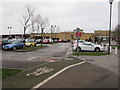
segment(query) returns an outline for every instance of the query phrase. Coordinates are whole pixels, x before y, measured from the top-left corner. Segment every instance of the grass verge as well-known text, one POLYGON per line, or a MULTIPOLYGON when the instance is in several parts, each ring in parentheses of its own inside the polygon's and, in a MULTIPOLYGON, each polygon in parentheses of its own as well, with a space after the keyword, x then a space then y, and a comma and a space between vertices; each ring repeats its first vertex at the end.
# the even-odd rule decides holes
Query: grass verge
POLYGON ((81 55, 92 56, 97 56, 108 55, 108 53, 102 52, 73 52, 72 55, 77 56, 81 55))
POLYGON ((58 44, 60 42, 50 42, 50 44, 58 44))
POLYGON ((83 61, 76 58, 73 58, 73 60, 61 60, 56 62, 52 62, 38 67, 25 71, 17 74, 16 76, 7 78, 4 80, 4 82, 3 89, 5 85, 6 88, 31 88, 33 87, 44 80, 56 73, 62 69, 70 65, 72 65, 80 62, 83 61), (52 68, 54 70, 48 73, 45 73, 39 76, 32 75, 28 76, 26 76, 26 74, 34 72, 39 68, 42 67, 52 68), (12 81, 9 81, 10 80, 12 81), (14 84, 15 83, 17 84, 14 84))
POLYGON ((46 47, 48 46, 40 46, 42 45, 38 46, 28 47, 23 47, 25 48, 14 50, 20 52, 25 52, 38 49, 41 48, 46 47))
POLYGON ((13 75, 22 71, 23 70, 13 69, 0 69, 0 78, 4 79, 5 78, 13 75))
MULTIPOLYGON (((115 49, 116 45, 112 45, 112 49, 115 49)), ((117 46, 118 49, 120 49, 120 46, 117 46)))

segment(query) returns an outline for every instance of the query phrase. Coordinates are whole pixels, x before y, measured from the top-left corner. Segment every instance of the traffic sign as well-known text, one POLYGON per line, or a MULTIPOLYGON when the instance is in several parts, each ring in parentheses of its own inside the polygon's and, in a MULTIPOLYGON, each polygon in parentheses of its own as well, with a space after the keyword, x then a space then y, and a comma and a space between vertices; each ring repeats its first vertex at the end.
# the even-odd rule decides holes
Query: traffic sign
POLYGON ((76 37, 81 37, 82 36, 82 32, 76 32, 76 37))

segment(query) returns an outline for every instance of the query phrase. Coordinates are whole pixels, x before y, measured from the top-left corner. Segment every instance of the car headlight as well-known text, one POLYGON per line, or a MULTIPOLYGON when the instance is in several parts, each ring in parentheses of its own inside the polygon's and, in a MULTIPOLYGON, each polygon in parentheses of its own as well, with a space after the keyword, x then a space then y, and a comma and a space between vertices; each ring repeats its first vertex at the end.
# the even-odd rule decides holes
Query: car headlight
POLYGON ((4 46, 3 47, 4 49, 4 46))

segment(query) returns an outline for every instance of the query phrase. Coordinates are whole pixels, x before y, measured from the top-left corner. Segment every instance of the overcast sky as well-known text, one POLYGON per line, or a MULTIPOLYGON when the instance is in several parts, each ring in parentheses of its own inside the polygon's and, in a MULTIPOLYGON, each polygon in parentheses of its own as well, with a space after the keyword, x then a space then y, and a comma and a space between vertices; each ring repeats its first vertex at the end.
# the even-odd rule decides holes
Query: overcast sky
MULTIPOLYGON (((38 14, 42 14, 40 15, 44 18, 48 18, 49 20, 49 24, 51 25, 55 25, 59 26, 61 31, 72 31, 78 27, 84 30, 84 32, 91 33, 95 30, 108 30, 109 20, 109 5, 108 1, 110 0, 106 0, 105 2, 90 2, 86 1, 86 2, 79 1, 75 2, 72 0, 72 2, 63 2, 65 1, 59 2, 54 2, 56 1, 48 2, 49 1, 45 2, 2 2, 2 34, 9 34, 9 31, 7 27, 10 26, 12 27, 11 33, 23 33, 23 28, 20 22, 19 17, 21 17, 25 12, 25 5, 28 5, 35 9, 35 13, 38 14)), ((115 27, 118 23, 118 2, 114 2, 113 5, 112 22, 112 28, 116 28, 115 27)), ((97 0, 99 1, 101 0, 97 0)))

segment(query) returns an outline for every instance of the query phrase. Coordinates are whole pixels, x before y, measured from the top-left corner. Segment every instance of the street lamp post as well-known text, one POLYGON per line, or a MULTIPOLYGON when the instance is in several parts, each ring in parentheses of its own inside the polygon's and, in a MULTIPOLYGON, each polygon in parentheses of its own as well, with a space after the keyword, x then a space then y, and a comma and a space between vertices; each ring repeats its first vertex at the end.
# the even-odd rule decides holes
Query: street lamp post
POLYGON ((56 38, 56 26, 55 24, 53 28, 54 34, 54 38, 56 38))
POLYGON ((12 27, 8 27, 9 31, 9 38, 11 38, 11 31, 12 27))
POLYGON ((43 39, 43 29, 45 28, 41 28, 41 38, 42 36, 41 41, 41 45, 42 47, 43 39))
POLYGON ((50 39, 52 43, 52 35, 53 25, 51 25, 51 28, 50 39))
POLYGON ((108 54, 110 54, 110 51, 111 47, 110 49, 111 43, 111 20, 112 12, 112 8, 113 0, 109 0, 110 6, 110 15, 109 28, 109 45, 108 50, 108 54))
POLYGON ((52 42, 52 33, 56 33, 55 32, 56 25, 51 25, 51 29, 50 38, 52 42))
MULTIPOLYGON (((77 38, 77 52, 79 52, 79 50, 78 46, 80 37, 78 35, 77 38)), ((80 28, 79 28, 76 29, 78 34, 80 32, 80 28)))

